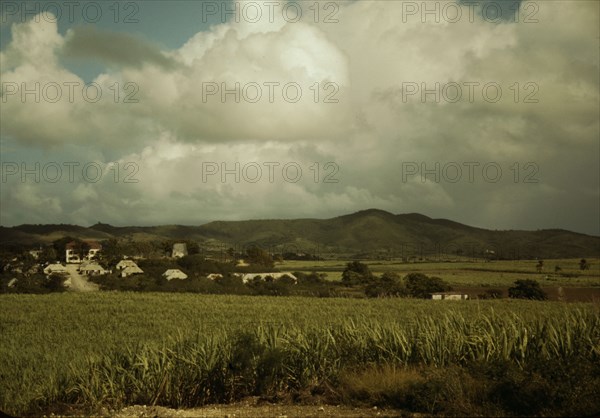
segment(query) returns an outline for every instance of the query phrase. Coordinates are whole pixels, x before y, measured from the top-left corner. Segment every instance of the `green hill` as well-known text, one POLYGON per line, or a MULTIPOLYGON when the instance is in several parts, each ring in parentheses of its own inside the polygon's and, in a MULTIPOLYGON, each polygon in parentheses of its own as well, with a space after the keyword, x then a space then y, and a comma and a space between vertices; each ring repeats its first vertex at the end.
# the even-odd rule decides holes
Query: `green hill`
POLYGON ((203 246, 241 249, 250 245, 257 245, 275 252, 315 252, 395 257, 410 256, 427 256, 433 254, 461 254, 467 256, 481 256, 485 254, 498 258, 551 258, 596 257, 600 255, 600 237, 587 235, 558 229, 531 231, 512 230, 495 231, 472 227, 445 219, 433 219, 417 213, 395 215, 381 210, 369 209, 351 214, 328 219, 277 219, 234 221, 215 221, 199 226, 168 225, 144 227, 117 227, 100 223, 87 228, 74 225, 22 225, 10 228, 0 227, 2 243, 23 243, 28 244, 47 243, 66 235, 84 239, 101 240, 111 238, 130 239, 138 241, 185 239, 197 241, 203 246))

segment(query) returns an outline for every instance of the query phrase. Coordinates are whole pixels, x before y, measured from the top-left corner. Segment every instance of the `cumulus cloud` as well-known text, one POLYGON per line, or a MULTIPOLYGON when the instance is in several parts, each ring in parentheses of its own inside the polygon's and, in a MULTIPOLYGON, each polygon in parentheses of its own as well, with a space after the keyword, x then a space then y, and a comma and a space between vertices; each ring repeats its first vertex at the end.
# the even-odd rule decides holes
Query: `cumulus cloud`
MULTIPOLYGON (((598 234, 599 104, 597 29, 599 19, 597 4, 585 2, 575 7, 564 1, 540 3, 535 22, 523 23, 523 2, 518 24, 509 13, 519 2, 510 2, 506 17, 495 22, 486 21, 482 7, 471 22, 467 13, 457 22, 422 20, 422 14, 406 15, 405 2, 344 2, 336 15, 338 24, 306 19, 296 23, 286 22, 276 10, 274 22, 229 21, 194 35, 178 48, 168 51, 138 37, 87 27, 70 28, 64 37, 53 24, 42 19, 13 25, 12 40, 2 53, 2 81, 21 83, 84 82, 61 64, 61 56, 94 57, 108 68, 94 80, 104 97, 94 104, 79 95, 71 102, 63 98, 55 103, 16 100, 20 92, 8 95, 3 85, 1 136, 23 146, 59 151, 74 144, 93 150, 101 161, 134 162, 139 168, 137 184, 103 182, 67 187, 4 185, 2 202, 17 193, 36 194, 38 200, 16 201, 2 215, 2 223, 28 222, 29 207, 54 198, 60 201, 49 214, 56 221, 135 223, 193 223, 215 219, 240 219, 262 217, 330 216, 374 206, 394 212, 418 212, 492 228, 564 227, 598 234), (220 172, 206 176, 207 163, 228 168, 256 163, 264 169, 261 182, 234 181, 234 174, 221 181, 220 172), (303 168, 302 181, 266 180, 268 162, 296 163, 303 168), (432 169, 438 162, 442 178, 405 173, 406 164, 432 169), (337 183, 322 182, 327 162, 335 162, 337 183), (293 90, 282 92, 288 82, 300 87, 303 97, 290 101, 293 90), (458 181, 446 178, 453 163, 463 169, 458 181), (502 171, 497 181, 488 178, 497 165, 502 171), (463 95, 458 100, 448 100, 458 87, 463 95), (122 103, 132 91, 138 103, 122 103), (477 163, 471 180, 466 164, 477 163), (246 99, 255 96, 258 87, 262 96, 255 103, 246 99), (318 182, 313 181, 317 161, 320 170, 318 182), (120 93, 116 104, 113 90, 118 84, 120 93), (490 173, 481 171, 493 162, 490 173)), ((439 2, 441 9, 454 2, 439 2)))

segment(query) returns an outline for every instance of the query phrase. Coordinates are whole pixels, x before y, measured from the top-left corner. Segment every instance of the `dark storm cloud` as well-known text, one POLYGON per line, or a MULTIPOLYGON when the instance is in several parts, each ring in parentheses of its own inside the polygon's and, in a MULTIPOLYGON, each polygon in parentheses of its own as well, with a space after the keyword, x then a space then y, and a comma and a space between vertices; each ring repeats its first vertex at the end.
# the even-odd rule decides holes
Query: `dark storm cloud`
POLYGON ((165 56, 157 45, 129 34, 123 33, 103 31, 93 26, 79 26, 70 30, 67 36, 63 51, 67 57, 95 58, 102 61, 124 66, 140 67, 145 63, 155 64, 166 69, 174 68, 175 64, 171 59, 165 56))
MULTIPOLYGON (((494 21, 499 20, 510 22, 518 22, 521 16, 525 11, 520 10, 522 0, 458 0, 458 3, 466 5, 471 4, 477 12, 477 15, 487 21, 494 21)), ((527 11, 528 14, 534 13, 535 4, 532 9, 527 11)))

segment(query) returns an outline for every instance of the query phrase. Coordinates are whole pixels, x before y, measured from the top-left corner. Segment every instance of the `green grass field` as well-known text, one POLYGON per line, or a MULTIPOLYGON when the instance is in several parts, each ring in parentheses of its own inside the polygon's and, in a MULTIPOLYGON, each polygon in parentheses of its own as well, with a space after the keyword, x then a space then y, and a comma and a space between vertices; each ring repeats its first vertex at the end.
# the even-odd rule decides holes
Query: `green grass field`
POLYGON ((350 372, 363 372, 372 366, 401 367, 425 365, 436 368, 479 363, 508 362, 519 370, 539 362, 567 362, 573 359, 600 360, 600 319, 597 306, 592 304, 516 301, 433 302, 429 300, 222 296, 184 294, 108 293, 71 293, 40 295, 0 295, 0 409, 15 414, 38 413, 59 404, 70 403, 92 408, 104 405, 119 406, 135 403, 180 407, 233 399, 240 394, 276 393, 316 386, 325 382, 343 382, 350 372), (253 336, 249 341, 239 341, 243 331, 253 336), (247 354, 250 347, 259 347, 247 354))
MULTIPOLYGON (((399 260, 395 261, 364 261, 376 275, 389 271, 393 271, 403 275, 414 272, 420 272, 426 274, 440 277, 453 286, 493 287, 507 287, 513 285, 515 280, 524 279, 536 279, 544 286, 587 287, 600 286, 600 259, 587 259, 592 268, 584 271, 579 269, 579 259, 562 259, 558 260, 545 260, 543 272, 539 273, 536 269, 537 260, 527 260, 493 261, 492 262, 459 260, 452 262, 424 262, 406 263, 399 260), (558 264, 561 269, 560 273, 555 273, 555 268, 558 264)), ((277 268, 283 271, 314 271, 326 273, 329 280, 341 280, 341 275, 348 261, 326 260, 324 261, 286 261, 276 264, 277 268)))

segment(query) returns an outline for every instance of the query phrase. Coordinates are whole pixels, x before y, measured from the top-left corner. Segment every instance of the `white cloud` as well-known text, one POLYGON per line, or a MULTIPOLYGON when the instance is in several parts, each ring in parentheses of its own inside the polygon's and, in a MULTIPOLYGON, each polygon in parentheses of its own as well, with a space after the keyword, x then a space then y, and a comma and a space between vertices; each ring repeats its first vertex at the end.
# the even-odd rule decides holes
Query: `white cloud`
MULTIPOLYGON (((62 144, 81 144, 103 156, 118 155, 121 163, 133 161, 140 167, 138 184, 112 184, 104 182, 75 189, 75 194, 55 190, 63 204, 53 206, 55 218, 96 221, 98 217, 123 223, 167 223, 224 218, 326 216, 375 206, 395 212, 421 212, 491 227, 538 227, 555 222, 556 212, 545 214, 553 205, 562 209, 569 200, 576 201, 582 214, 598 213, 598 178, 587 173, 598 173, 598 6, 584 1, 576 7, 561 1, 540 4, 539 23, 490 23, 482 20, 439 23, 401 22, 402 2, 344 2, 337 16, 339 23, 285 23, 277 12, 275 23, 225 23, 194 35, 178 49, 157 52, 146 42, 149 53, 170 58, 171 66, 144 61, 135 65, 113 66, 94 80, 103 89, 103 100, 92 104, 77 96, 74 103, 23 103, 12 96, 2 107, 2 136, 33 147, 55 146, 58 153, 62 144), (402 162, 453 162, 498 162, 504 169, 500 184, 479 181, 441 182, 402 181, 402 162), (303 182, 268 182, 202 181, 202 162, 236 163, 296 162, 304 168, 303 182), (502 87, 502 98, 496 103, 486 103, 479 88, 472 103, 423 103, 413 98, 404 103, 401 89, 406 82, 433 87, 435 83, 494 82, 502 87), (220 93, 203 97, 207 82, 262 86, 263 100, 257 103, 234 103, 232 94, 221 104, 220 93), (284 101, 278 88, 274 103, 267 103, 265 82, 298 83, 304 96, 297 104, 284 101), (311 183, 310 164, 334 161, 340 167, 338 184, 311 183), (537 184, 514 183, 510 166, 534 161, 539 169, 537 184), (113 85, 135 82, 139 103, 114 103, 113 85), (314 103, 311 86, 320 82, 320 102, 325 97, 324 82, 336 82, 338 103, 314 103), (535 89, 536 104, 522 102, 535 89), (515 104, 516 83, 520 94, 515 104)), ((13 26, 13 40, 2 54, 2 80, 15 82, 84 82, 59 64, 64 41, 54 25, 41 18, 41 23, 29 22, 13 26)), ((560 209, 565 227, 597 233, 598 221, 587 215, 573 219, 567 211, 560 209)), ((20 201, 2 214, 2 223, 26 221, 23 209, 34 201, 20 201)), ((53 198, 39 185, 42 198, 53 198)))

